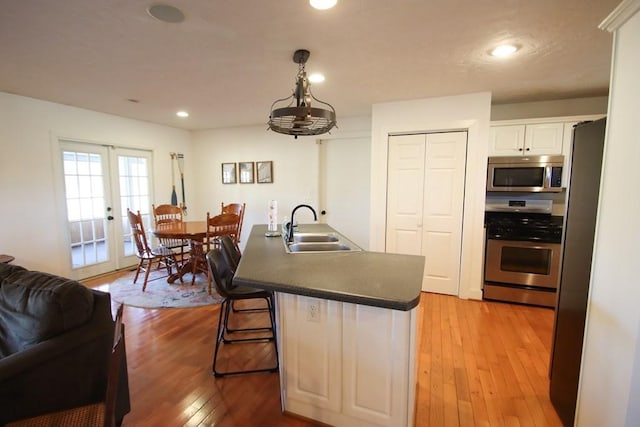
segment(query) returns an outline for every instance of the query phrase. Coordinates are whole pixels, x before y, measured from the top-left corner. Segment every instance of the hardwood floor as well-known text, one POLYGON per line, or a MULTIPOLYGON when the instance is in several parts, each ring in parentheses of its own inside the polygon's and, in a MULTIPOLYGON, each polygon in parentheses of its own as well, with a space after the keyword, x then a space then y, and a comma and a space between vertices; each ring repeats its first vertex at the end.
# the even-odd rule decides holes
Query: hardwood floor
POLYGON ((561 422, 550 402, 548 395, 548 369, 553 323, 553 310, 494 302, 462 300, 455 297, 422 293, 421 304, 424 309, 423 329, 421 334, 416 421, 416 426, 562 426, 561 422))
MULTIPOLYGON (((423 311, 419 365, 416 417, 416 426, 526 426, 553 427, 562 425, 548 399, 548 368, 553 322, 553 310, 493 302, 462 300, 451 296, 423 293, 420 302, 423 311)), ((215 379, 210 372, 219 310, 217 306, 186 309, 143 309, 126 306, 124 312, 129 380, 132 410, 125 418, 123 426, 313 426, 312 422, 281 414, 278 374, 257 374, 215 379)), ((252 360, 246 357, 246 346, 234 344, 224 347, 223 362, 236 366, 248 363, 272 363, 274 355, 270 344, 264 344, 252 360)), ((91 281, 86 284, 106 291, 113 275, 91 281)), ((263 324, 266 320, 254 315, 254 324, 263 324)))

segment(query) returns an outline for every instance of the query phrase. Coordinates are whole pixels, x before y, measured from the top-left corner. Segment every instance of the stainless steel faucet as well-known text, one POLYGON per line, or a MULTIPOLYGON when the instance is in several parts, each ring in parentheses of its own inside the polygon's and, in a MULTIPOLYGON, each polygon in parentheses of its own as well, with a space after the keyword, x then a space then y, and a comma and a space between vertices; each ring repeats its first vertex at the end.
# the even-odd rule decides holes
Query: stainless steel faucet
POLYGON ((316 212, 311 206, 304 204, 300 204, 293 209, 291 214, 290 219, 289 227, 287 231, 287 237, 286 241, 289 243, 293 242, 294 228, 294 215, 296 211, 300 208, 305 207, 311 210, 313 214, 314 218, 314 221, 317 221, 317 216, 316 212))

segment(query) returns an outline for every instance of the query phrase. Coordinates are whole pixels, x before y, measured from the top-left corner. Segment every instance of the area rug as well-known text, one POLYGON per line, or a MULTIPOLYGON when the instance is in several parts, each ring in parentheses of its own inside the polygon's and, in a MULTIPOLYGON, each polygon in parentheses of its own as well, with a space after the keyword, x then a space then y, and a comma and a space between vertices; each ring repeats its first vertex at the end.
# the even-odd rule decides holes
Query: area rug
POLYGON ((192 274, 183 275, 184 284, 177 280, 172 284, 167 283, 167 275, 166 270, 153 270, 150 275, 145 292, 142 291, 143 278, 143 271, 134 285, 135 271, 119 278, 109 285, 109 291, 113 300, 130 306, 146 308, 186 308, 217 304, 223 299, 212 288, 212 294, 208 295, 208 283, 206 274, 197 274, 193 287, 191 284, 192 274))

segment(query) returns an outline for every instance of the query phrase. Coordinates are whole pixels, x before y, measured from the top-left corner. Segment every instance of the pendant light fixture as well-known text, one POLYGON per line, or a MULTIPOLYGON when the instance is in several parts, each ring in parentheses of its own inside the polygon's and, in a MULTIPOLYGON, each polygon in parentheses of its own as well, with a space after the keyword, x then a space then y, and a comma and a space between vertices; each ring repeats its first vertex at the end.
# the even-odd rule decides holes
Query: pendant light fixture
POLYGON ((315 98, 311 92, 305 69, 305 65, 310 55, 309 50, 296 50, 293 56, 293 61, 298 64, 299 68, 296 80, 296 86, 294 92, 291 96, 277 100, 272 105, 268 124, 270 129, 276 132, 297 137, 323 134, 329 132, 336 124, 336 118, 335 109, 329 104, 315 98), (321 107, 312 107, 312 101, 319 103, 321 107), (276 104, 281 104, 278 109, 276 104))

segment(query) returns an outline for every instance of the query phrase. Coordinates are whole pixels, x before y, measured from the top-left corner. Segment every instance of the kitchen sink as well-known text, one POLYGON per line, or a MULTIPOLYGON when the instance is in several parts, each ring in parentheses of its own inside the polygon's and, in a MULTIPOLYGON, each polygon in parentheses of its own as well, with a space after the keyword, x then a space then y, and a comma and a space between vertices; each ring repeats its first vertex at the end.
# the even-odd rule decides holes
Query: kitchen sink
POLYGON ((320 252, 343 251, 349 251, 353 248, 342 243, 334 242, 312 242, 310 243, 293 243, 288 246, 290 252, 320 252))
POLYGON ((294 242, 339 242, 339 237, 334 233, 294 233, 294 242))
POLYGON ((292 242, 288 242, 283 238, 286 251, 291 254, 300 253, 317 253, 338 252, 361 251, 362 249, 352 242, 343 236, 335 232, 321 233, 310 233, 303 232, 294 234, 292 242))

